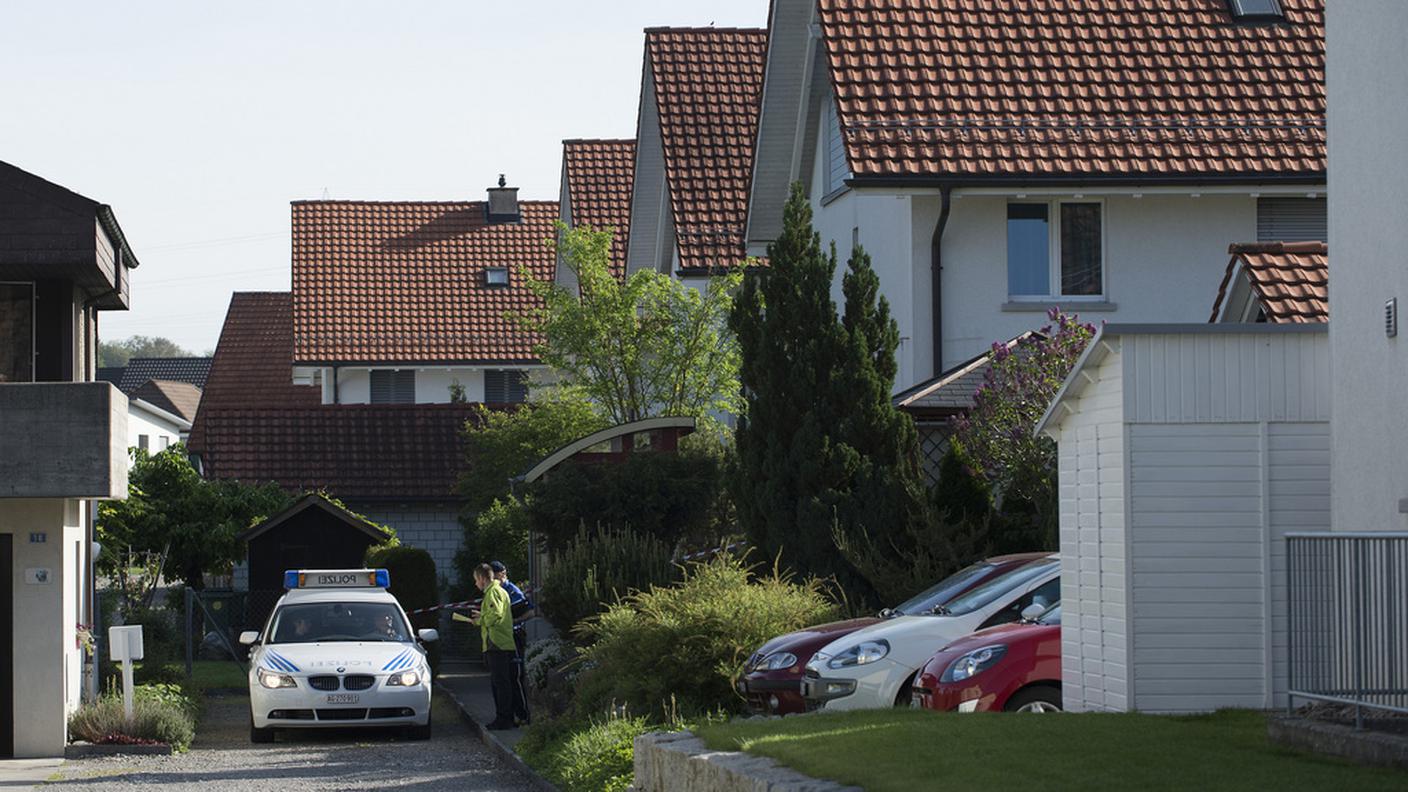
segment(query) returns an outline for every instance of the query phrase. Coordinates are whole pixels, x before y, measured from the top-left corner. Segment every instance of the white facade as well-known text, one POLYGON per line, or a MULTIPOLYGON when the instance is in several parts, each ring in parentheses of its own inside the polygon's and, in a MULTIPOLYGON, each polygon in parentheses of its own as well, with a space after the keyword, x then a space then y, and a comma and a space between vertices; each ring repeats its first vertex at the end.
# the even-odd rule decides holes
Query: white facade
POLYGON ((316 384, 322 387, 322 404, 371 404, 371 373, 372 369, 392 371, 414 371, 415 387, 415 404, 436 404, 451 403, 452 388, 457 384, 464 389, 465 402, 485 402, 485 371, 521 370, 530 377, 547 369, 543 366, 503 365, 499 366, 450 367, 440 366, 431 367, 395 366, 321 368, 294 367, 294 384, 316 384))
POLYGON ((67 717, 79 706, 83 688, 81 676, 84 654, 76 642, 76 626, 83 622, 88 604, 82 601, 85 592, 88 547, 86 526, 92 516, 95 503, 73 499, 49 498, 41 499, 0 499, 0 534, 9 534, 12 556, 9 582, 13 598, 13 668, 2 671, 12 675, 15 721, 13 740, 15 758, 61 755, 67 740, 67 717))
POLYGON ((1058 441, 1063 623, 1063 695, 1067 710, 1183 712, 1229 707, 1271 708, 1286 703, 1285 533, 1329 527, 1329 345, 1323 326, 1221 325, 1169 326, 1109 325, 1092 343, 1038 428, 1058 441))
POLYGON ((1345 531, 1408 530, 1408 450, 1408 421, 1404 420, 1404 396, 1408 391, 1408 332, 1401 317, 1408 308, 1408 225, 1402 221, 1403 207, 1408 204, 1408 159, 1403 142, 1408 126, 1408 51, 1402 45, 1402 32, 1408 28, 1408 5, 1392 0, 1327 3, 1327 75, 1329 142, 1329 244, 1335 260, 1330 298, 1333 400, 1333 529, 1345 531), (1385 303, 1396 299, 1400 316, 1399 337, 1389 337, 1385 330, 1385 303))
POLYGON ((128 427, 128 448, 142 448, 154 454, 164 450, 171 445, 181 442, 189 435, 191 423, 182 418, 145 401, 133 398, 129 400, 128 427))

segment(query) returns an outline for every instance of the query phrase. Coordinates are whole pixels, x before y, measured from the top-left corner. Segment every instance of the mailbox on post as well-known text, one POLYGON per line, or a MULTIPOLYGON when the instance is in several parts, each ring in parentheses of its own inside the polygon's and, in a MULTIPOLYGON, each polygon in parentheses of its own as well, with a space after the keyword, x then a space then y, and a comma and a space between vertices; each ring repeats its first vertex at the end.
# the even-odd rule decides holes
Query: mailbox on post
POLYGON ((111 660, 122 664, 124 711, 128 722, 133 718, 133 671, 132 662, 144 658, 143 632, 141 625, 109 626, 108 634, 111 660))

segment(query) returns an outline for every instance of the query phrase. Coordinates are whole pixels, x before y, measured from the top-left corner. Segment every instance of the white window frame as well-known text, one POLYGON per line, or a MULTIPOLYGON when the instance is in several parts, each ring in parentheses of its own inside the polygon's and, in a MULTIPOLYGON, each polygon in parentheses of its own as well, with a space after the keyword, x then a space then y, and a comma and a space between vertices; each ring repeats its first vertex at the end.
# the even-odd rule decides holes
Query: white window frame
POLYGON ((1105 302, 1108 298, 1107 266, 1108 256, 1108 240, 1106 202, 1103 197, 1073 197, 1049 199, 1045 200, 1013 197, 1004 206, 1004 263, 1008 264, 1006 241, 1007 206, 1014 204, 1047 204, 1048 211, 1048 295, 1012 295, 1010 279, 1007 286, 1009 302, 1048 302, 1055 300, 1074 302, 1105 302), (1059 291, 1062 283, 1060 218, 1061 206, 1067 204, 1095 204, 1099 206, 1100 220, 1100 293, 1087 295, 1067 295, 1059 291))

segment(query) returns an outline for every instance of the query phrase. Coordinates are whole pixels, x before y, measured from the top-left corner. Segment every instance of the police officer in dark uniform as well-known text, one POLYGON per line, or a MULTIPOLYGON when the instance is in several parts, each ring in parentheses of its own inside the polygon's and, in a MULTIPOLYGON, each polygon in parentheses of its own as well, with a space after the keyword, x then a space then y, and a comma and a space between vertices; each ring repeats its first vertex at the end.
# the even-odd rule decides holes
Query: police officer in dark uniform
POLYGON ((535 605, 520 588, 508 580, 508 570, 501 561, 491 561, 489 565, 494 575, 509 596, 511 612, 514 620, 513 633, 516 650, 515 664, 517 673, 515 675, 514 718, 522 724, 530 723, 527 695, 527 680, 524 660, 526 647, 526 637, 525 622, 534 615, 535 605))

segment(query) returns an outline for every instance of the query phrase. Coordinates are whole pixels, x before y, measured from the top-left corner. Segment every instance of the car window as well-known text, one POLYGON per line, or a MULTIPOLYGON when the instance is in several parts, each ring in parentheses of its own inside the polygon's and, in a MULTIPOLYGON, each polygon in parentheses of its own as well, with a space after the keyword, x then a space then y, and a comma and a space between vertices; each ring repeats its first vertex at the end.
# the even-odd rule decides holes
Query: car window
POLYGON ((1060 577, 1050 580, 1016 599, 1011 603, 995 612, 982 624, 980 629, 1001 624, 1013 623, 1020 620, 1022 612, 1035 603, 1043 608, 1049 607, 1059 601, 1060 593, 1060 577))
POLYGON ((969 566, 957 572, 912 598, 895 607, 896 612, 903 615, 916 615, 928 612, 938 605, 942 605, 970 586, 975 581, 992 571, 993 565, 981 562, 969 566))
POLYGON ((351 641, 384 641, 407 642, 409 634, 399 609, 394 603, 362 602, 323 602, 285 605, 274 614, 269 631, 272 638, 268 643, 297 643, 351 641))
POLYGON ((1023 566, 995 578, 945 603, 941 613, 945 615, 962 615, 982 609, 1010 591, 1028 585, 1033 581, 1054 569, 1059 561, 1043 559, 1023 566))

